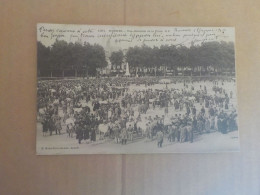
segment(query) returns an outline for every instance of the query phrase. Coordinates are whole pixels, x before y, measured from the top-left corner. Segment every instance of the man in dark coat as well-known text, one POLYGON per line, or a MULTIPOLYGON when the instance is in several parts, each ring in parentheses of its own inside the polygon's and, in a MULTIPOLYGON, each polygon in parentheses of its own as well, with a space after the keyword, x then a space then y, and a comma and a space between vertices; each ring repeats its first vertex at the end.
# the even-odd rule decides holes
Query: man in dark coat
POLYGON ((185 128, 187 129, 187 133, 188 137, 187 135, 187 141, 190 141, 191 144, 193 141, 193 127, 190 125, 189 125, 185 128))
POLYGON ((157 139, 157 145, 158 147, 162 147, 163 139, 163 134, 162 130, 159 130, 156 135, 157 139))
POLYGON ((50 134, 51 137, 52 135, 52 131, 54 131, 55 127, 54 117, 53 119, 53 117, 49 117, 48 120, 48 126, 50 134))
POLYGON ((204 117, 205 111, 205 110, 204 106, 202 106, 201 111, 201 112, 204 117))
POLYGON ((174 136, 173 125, 169 125, 168 128, 169 135, 168 138, 170 142, 173 142, 174 140, 174 136))
POLYGON ((195 117, 196 113, 196 109, 194 105, 192 109, 192 113, 195 117))
POLYGON ((186 109, 186 114, 189 115, 190 113, 190 108, 187 104, 186 109))
POLYGON ((193 117, 192 124, 192 128, 193 132, 197 131, 197 121, 196 117, 193 117))
POLYGON ((56 115, 54 119, 55 121, 55 126, 56 136, 58 133, 61 134, 62 127, 61 126, 61 117, 58 115, 56 115))
POLYGON ((221 132, 222 132, 222 119, 221 121, 220 117, 218 117, 217 122, 217 130, 221 132))
POLYGON ((76 133, 76 139, 78 139, 78 143, 81 144, 81 140, 83 139, 83 132, 82 127, 78 124, 75 125, 76 133))
POLYGON ((127 141, 127 132, 126 128, 123 128, 122 132, 121 135, 122 133, 121 137, 122 141, 122 145, 126 145, 127 141))
POLYGON ((100 103, 98 101, 94 103, 93 110, 94 111, 98 110, 100 107, 100 103))
POLYGON ((225 117, 222 121, 222 133, 225 134, 227 133, 227 129, 228 127, 227 122, 227 118, 225 117))
POLYGON ((48 122, 45 118, 42 123, 43 136, 46 136, 46 134, 48 130, 48 122))
POLYGON ((96 141, 96 133, 95 128, 92 128, 91 133, 91 141, 95 141, 94 142, 96 141))
POLYGON ((83 134, 83 139, 85 140, 89 139, 89 127, 90 129, 89 125, 84 125, 83 134))

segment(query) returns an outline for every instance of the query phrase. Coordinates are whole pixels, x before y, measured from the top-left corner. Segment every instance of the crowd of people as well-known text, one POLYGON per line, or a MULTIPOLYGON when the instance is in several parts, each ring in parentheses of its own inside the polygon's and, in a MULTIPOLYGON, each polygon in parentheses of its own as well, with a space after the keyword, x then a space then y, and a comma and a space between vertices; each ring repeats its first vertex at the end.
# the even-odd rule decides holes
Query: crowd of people
POLYGON ((168 139, 169 142, 193 142, 195 137, 203 134, 218 131, 224 134, 238 129, 237 124, 237 112, 234 98, 235 94, 233 89, 226 89, 226 83, 235 87, 235 82, 232 78, 219 79, 193 77, 195 78, 168 78, 161 82, 163 78, 157 77, 124 78, 118 77, 111 78, 97 78, 62 80, 48 80, 38 81, 38 86, 37 90, 38 98, 38 118, 42 125, 43 136, 51 136, 54 134, 61 135, 65 130, 68 137, 76 138, 80 145, 85 139, 94 142, 101 140, 114 140, 116 143, 124 145, 137 139, 157 140, 158 147, 162 147, 164 139, 168 139))

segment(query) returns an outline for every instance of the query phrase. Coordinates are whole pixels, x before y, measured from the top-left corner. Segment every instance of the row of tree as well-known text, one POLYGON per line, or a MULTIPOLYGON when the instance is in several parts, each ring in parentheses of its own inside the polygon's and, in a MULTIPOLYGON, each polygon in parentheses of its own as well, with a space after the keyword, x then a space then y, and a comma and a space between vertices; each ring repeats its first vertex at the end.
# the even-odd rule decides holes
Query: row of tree
POLYGON ((125 56, 124 56, 122 51, 113 52, 110 58, 111 63, 117 65, 117 66, 123 63, 125 57, 125 61, 128 62, 132 72, 135 71, 137 75, 138 70, 145 68, 145 69, 149 70, 148 73, 156 75, 160 69, 160 74, 163 70, 165 76, 166 70, 171 70, 175 76, 180 70, 183 75, 185 71, 190 73, 191 76, 193 73, 202 74, 202 71, 205 74, 213 73, 217 75, 223 73, 227 73, 235 72, 235 63, 234 44, 231 42, 206 42, 197 47, 193 45, 189 48, 184 46, 177 47, 173 45, 163 45, 160 47, 154 47, 152 48, 145 45, 138 47, 130 47, 127 51, 125 56))
MULTIPOLYGON (((163 45, 159 47, 150 47, 146 45, 131 47, 125 52, 121 51, 112 52, 109 58, 112 65, 118 66, 122 66, 123 63, 128 63, 132 74, 140 74, 145 68, 147 73, 154 75, 166 74, 167 70, 171 70, 175 76, 180 72, 184 73, 186 70, 191 75, 196 73, 200 75, 203 74, 215 73, 216 75, 221 74, 224 72, 235 72, 235 62, 234 43, 230 42, 205 42, 198 46, 193 45, 189 48, 185 46, 163 45)), ((50 47, 46 47, 40 42, 38 42, 37 64, 38 66, 38 76, 46 77, 59 76, 84 76, 88 75, 95 76, 97 73, 97 69, 105 68, 108 64, 104 48, 97 44, 91 45, 88 43, 68 43, 65 41, 57 41, 50 47)))
POLYGON ((40 42, 38 42, 37 59, 38 72, 38 76, 43 77, 50 77, 57 76, 55 77, 73 76, 78 77, 76 76, 96 75, 97 68, 102 68, 107 66, 106 56, 105 55, 105 51, 103 47, 97 44, 91 45, 88 43, 80 44, 82 43, 68 43, 65 41, 57 41, 50 47, 46 47, 40 42))

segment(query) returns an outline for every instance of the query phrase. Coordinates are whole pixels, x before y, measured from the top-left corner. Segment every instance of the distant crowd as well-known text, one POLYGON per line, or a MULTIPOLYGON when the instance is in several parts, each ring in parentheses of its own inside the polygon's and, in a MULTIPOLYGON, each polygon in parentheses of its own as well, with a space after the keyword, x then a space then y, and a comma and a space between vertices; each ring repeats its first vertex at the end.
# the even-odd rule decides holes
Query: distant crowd
POLYGON ((117 143, 124 144, 130 143, 137 139, 157 140, 158 147, 162 147, 163 142, 166 138, 169 142, 193 142, 195 137, 207 133, 218 131, 224 134, 238 129, 237 124, 237 115, 236 106, 234 102, 235 93, 233 89, 227 89, 226 84, 235 86, 235 82, 232 78, 222 79, 188 78, 169 78, 162 82, 162 78, 158 77, 124 78, 116 77, 114 78, 103 78, 67 80, 38 81, 38 86, 37 90, 38 98, 38 119, 42 126, 43 136, 51 135, 55 134, 59 135, 66 131, 68 137, 75 137, 79 144, 86 140, 92 142, 99 140, 113 140, 117 143))

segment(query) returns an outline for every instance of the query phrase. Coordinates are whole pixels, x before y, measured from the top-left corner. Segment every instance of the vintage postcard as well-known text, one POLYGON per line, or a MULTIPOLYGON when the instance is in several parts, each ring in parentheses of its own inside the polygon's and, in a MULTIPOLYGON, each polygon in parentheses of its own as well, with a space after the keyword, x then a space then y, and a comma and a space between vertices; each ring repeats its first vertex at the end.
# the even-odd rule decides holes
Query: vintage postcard
POLYGON ((217 152, 239 151, 238 115, 237 104, 235 58, 235 29, 231 27, 176 27, 130 26, 86 25, 51 24, 37 24, 37 125, 36 150, 38 155, 72 154, 128 154, 151 153, 194 153, 217 152))

